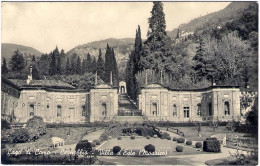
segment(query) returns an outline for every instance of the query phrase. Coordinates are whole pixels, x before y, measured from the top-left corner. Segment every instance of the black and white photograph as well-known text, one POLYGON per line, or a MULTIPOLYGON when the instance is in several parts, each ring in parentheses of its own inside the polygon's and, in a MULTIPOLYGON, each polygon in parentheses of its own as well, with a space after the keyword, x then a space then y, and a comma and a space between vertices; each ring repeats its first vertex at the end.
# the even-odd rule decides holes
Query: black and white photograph
POLYGON ((1 1, 1 164, 24 165, 258 165, 258 33, 259 9, 258 1, 110 1, 1 1))

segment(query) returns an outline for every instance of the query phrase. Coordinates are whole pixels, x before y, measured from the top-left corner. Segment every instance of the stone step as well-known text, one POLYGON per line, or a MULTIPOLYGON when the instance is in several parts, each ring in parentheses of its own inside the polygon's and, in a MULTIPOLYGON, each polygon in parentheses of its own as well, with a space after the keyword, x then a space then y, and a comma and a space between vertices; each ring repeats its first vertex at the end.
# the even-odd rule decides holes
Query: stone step
POLYGON ((143 117, 141 116, 116 116, 115 119, 116 121, 124 123, 124 122, 133 123, 137 122, 138 123, 143 123, 144 121, 143 117))

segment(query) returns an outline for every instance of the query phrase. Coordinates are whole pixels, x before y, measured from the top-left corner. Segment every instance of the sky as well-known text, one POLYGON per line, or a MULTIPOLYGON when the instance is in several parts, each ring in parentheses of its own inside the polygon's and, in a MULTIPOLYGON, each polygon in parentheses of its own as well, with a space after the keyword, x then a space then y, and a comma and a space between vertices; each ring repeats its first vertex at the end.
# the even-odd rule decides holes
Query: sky
MULTIPOLYGON (((137 26, 140 25, 143 39, 146 38, 148 27, 148 19, 151 15, 150 12, 154 3, 151 2, 2 2, 1 15, 2 43, 12 43, 32 47, 43 53, 50 53, 57 45, 59 49, 64 49, 66 52, 78 45, 85 44, 94 41, 103 40, 109 38, 134 38, 137 26)), ((225 8, 230 2, 163 2, 166 22, 166 30, 170 31, 179 26, 180 24, 187 23, 193 19, 225 8)))

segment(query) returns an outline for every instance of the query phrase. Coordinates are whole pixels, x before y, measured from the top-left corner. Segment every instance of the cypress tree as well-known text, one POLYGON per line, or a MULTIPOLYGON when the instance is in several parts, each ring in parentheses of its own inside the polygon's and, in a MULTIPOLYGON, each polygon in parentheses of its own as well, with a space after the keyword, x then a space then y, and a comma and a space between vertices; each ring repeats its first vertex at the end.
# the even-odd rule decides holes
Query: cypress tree
POLYGON ((2 73, 2 75, 7 75, 8 73, 8 68, 7 67, 6 60, 7 59, 3 58, 3 61, 1 69, 2 73))
POLYGON ((56 60, 55 54, 51 53, 51 60, 50 65, 50 69, 49 73, 51 76, 56 74, 57 73, 56 60))
POLYGON ((95 73, 97 69, 97 65, 96 58, 94 56, 91 66, 92 66, 91 69, 92 67, 92 72, 95 73))
POLYGON ((99 50, 99 54, 97 64, 97 72, 101 79, 104 80, 104 61, 102 57, 102 53, 100 48, 99 50))
POLYGON ((107 83, 109 83, 110 79, 110 72, 113 70, 111 64, 112 66, 111 59, 111 49, 107 43, 107 47, 105 55, 105 63, 104 67, 105 65, 104 79, 103 81, 107 83))
POLYGON ((61 60, 60 54, 57 58, 57 74, 62 74, 61 60))
POLYGON ((81 74, 82 73, 81 70, 81 61, 79 56, 78 55, 76 66, 76 74, 81 74))
POLYGON ((86 73, 86 64, 87 66, 86 62, 87 64, 86 59, 83 59, 82 66, 82 72, 83 74, 86 73))
POLYGON ((92 59, 90 54, 88 52, 87 56, 86 65, 86 72, 92 72, 92 67, 91 69, 92 65, 91 67, 92 61, 92 59))
POLYGON ((71 74, 71 72, 70 69, 71 71, 70 65, 69 58, 67 58, 66 65, 66 74, 71 74))
POLYGON ((143 49, 142 50, 140 63, 142 71, 144 69, 152 69, 157 71, 161 70, 165 70, 165 62, 168 57, 171 57, 172 53, 171 41, 169 37, 167 36, 166 32, 166 28, 165 15, 163 11, 163 5, 162 3, 157 1, 158 2, 153 2, 153 7, 151 12, 151 16, 149 19, 149 29, 147 35, 147 39, 144 43, 143 49))
POLYGON ((16 50, 11 58, 11 61, 10 59, 9 65, 12 71, 22 71, 20 70, 24 69, 25 65, 25 61, 23 57, 23 53, 22 55, 19 50, 16 50))

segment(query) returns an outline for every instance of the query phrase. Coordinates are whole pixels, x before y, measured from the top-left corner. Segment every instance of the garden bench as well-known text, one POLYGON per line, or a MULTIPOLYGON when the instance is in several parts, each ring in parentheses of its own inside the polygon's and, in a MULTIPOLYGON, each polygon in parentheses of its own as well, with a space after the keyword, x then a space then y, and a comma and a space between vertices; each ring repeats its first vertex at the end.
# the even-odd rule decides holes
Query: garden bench
POLYGON ((52 142, 52 146, 54 147, 63 146, 65 142, 64 139, 57 137, 53 137, 51 138, 52 142))

